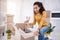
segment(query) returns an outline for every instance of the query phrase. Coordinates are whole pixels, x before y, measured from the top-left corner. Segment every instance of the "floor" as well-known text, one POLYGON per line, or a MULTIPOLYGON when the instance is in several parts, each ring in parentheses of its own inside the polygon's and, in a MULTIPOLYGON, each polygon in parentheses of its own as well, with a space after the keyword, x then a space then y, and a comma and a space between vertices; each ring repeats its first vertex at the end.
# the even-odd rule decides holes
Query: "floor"
MULTIPOLYGON (((56 27, 52 33, 51 32, 51 36, 52 40, 60 40, 60 18, 51 18, 51 21, 52 25, 56 26, 56 27)), ((39 40, 37 38, 37 36, 35 40, 39 40)))

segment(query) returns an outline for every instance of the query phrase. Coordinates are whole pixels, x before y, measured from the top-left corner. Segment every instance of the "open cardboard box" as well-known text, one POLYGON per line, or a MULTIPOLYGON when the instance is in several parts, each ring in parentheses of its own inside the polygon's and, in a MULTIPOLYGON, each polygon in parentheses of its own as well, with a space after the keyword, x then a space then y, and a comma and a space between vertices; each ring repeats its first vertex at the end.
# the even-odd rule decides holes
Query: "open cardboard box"
MULTIPOLYGON (((16 26, 19 30, 20 28, 20 33, 25 36, 21 36, 21 40, 35 40, 35 37, 34 37, 32 32, 29 30, 27 30, 26 24, 22 23, 17 23, 16 26)), ((32 24, 29 25, 32 27, 32 24)))

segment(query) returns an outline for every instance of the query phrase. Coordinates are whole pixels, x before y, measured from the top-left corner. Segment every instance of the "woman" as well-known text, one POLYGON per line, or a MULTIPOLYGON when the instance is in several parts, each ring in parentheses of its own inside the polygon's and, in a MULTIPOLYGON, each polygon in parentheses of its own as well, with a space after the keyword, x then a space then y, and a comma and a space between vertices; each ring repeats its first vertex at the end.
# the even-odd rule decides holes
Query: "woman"
POLYGON ((38 31, 39 33, 38 40, 47 40, 44 36, 44 35, 49 29, 48 23, 49 24, 48 22, 47 24, 46 17, 46 12, 41 2, 36 2, 33 4, 34 14, 34 20, 32 24, 34 24, 32 25, 36 24, 37 21, 38 25, 38 31))

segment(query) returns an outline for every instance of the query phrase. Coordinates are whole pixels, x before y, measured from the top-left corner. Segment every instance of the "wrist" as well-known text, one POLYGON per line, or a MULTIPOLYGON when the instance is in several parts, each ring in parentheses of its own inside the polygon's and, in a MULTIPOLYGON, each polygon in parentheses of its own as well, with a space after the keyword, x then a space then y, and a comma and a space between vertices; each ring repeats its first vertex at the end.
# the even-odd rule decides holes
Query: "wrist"
POLYGON ((40 28, 37 29, 40 30, 40 28))

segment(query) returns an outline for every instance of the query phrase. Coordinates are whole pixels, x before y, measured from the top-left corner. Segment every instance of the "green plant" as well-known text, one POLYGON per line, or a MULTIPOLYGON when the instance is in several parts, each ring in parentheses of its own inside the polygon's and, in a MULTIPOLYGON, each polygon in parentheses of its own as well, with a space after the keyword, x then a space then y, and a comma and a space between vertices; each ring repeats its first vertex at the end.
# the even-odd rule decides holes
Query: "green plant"
POLYGON ((47 33, 49 33, 53 32, 53 31, 55 27, 56 26, 52 26, 51 22, 49 25, 50 29, 47 33))
POLYGON ((8 33, 8 34, 12 32, 10 29, 5 32, 8 33))

